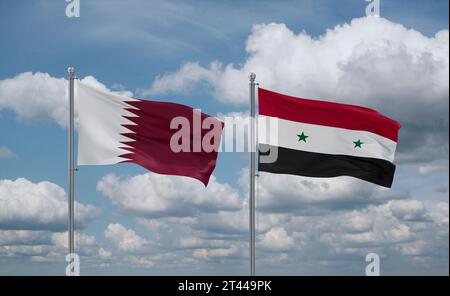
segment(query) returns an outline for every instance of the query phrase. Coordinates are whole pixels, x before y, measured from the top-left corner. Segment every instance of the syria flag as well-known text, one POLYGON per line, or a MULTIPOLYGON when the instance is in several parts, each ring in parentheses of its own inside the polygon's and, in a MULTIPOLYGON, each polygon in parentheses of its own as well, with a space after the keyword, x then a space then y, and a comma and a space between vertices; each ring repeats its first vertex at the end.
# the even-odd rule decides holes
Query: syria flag
MULTIPOLYGON (((278 123, 277 136, 259 138, 260 156, 259 171, 281 174, 290 174, 311 177, 326 177, 351 176, 386 187, 391 187, 395 171, 394 158, 400 124, 393 120, 386 117, 374 110, 357 106, 292 97, 259 88, 259 121, 264 122, 265 120, 276 119, 278 123), (271 149, 277 149, 277 157, 273 163, 264 163, 260 160, 271 149)), ((260 132, 265 129, 260 125, 260 132)))
POLYGON ((113 93, 107 93, 76 80, 75 96, 79 114, 78 147, 78 165, 103 165, 129 162, 137 164, 151 171, 161 174, 185 176, 197 179, 206 186, 215 167, 222 134, 223 123, 217 119, 185 105, 165 102, 141 100, 124 97, 113 93))

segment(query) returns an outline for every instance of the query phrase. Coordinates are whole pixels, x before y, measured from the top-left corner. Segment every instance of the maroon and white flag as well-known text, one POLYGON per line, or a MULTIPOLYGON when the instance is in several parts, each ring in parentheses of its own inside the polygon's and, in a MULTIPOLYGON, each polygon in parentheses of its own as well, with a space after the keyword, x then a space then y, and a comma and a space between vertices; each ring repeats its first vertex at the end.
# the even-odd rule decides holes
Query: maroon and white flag
POLYGON ((223 123, 217 119, 185 105, 165 102, 142 100, 124 97, 116 94, 103 92, 77 80, 76 85, 76 100, 79 116, 78 165, 103 165, 129 162, 137 164, 151 171, 161 174, 185 176, 200 180, 206 186, 215 167, 222 134, 223 123))

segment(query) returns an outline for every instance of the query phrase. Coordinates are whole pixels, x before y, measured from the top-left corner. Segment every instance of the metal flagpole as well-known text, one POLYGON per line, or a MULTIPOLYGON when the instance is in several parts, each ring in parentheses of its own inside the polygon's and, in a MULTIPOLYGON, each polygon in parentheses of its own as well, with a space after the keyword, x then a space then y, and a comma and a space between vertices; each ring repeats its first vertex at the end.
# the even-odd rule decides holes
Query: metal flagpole
POLYGON ((250 85, 250 141, 249 145, 250 157, 250 170, 249 174, 250 180, 249 200, 250 236, 250 275, 253 276, 255 275, 255 241, 256 237, 255 230, 255 154, 255 150, 256 146, 255 139, 255 90, 256 84, 255 82, 256 76, 253 72, 249 75, 250 85))
POLYGON ((68 186, 68 192, 69 196, 68 201, 68 207, 69 221, 68 225, 69 247, 69 252, 71 260, 70 265, 71 263, 70 275, 74 275, 74 265, 73 263, 75 250, 74 241, 74 179, 74 170, 75 172, 74 163, 74 91, 75 69, 74 67, 68 67, 69 81, 69 143, 69 163, 68 186))

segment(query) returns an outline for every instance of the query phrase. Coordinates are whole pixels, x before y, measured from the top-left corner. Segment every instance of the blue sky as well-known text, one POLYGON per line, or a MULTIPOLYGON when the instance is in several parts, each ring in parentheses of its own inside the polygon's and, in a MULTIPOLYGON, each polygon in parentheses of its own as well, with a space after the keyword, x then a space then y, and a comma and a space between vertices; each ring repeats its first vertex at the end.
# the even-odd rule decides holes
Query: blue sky
MULTIPOLYGON (((67 132, 63 119, 53 112, 57 109, 66 110, 63 78, 68 66, 75 66, 80 78, 89 76, 114 91, 131 91, 136 97, 185 103, 213 115, 235 112, 246 115, 247 74, 254 70, 262 86, 293 95, 327 99, 373 107, 402 123, 397 158, 397 172, 393 189, 388 191, 349 178, 317 179, 263 176, 259 180, 260 203, 266 210, 258 213, 258 271, 262 274, 363 274, 365 265, 364 256, 370 251, 380 252, 383 274, 448 274, 448 1, 381 0, 381 20, 365 18, 366 2, 362 0, 268 1, 81 1, 81 18, 66 18, 64 1, 0 1, 0 181, 0 202, 6 206, 0 213, 0 274, 63 274, 65 268, 63 238, 64 217, 54 205, 63 206, 59 189, 66 188, 67 154, 67 132), (278 202, 287 204, 292 210, 277 214, 269 210, 278 202), (24 205, 23 214, 8 206, 24 205), (314 194, 321 202, 310 201, 314 194)), ((189 181, 175 177, 157 177, 134 165, 81 167, 76 178, 76 200, 92 207, 83 209, 82 274, 247 274, 246 226, 245 209, 246 188, 243 170, 247 165, 246 154, 221 153, 215 173, 217 188, 238 195, 243 209, 230 212, 219 210, 209 214, 201 203, 195 213, 180 218, 162 214, 163 218, 141 215, 129 209, 124 201, 131 184, 169 180, 175 189, 180 186, 206 198, 217 192, 203 191, 189 181), (107 193, 98 188, 102 181, 122 194, 107 193), (223 220, 223 229, 215 225, 223 220)), ((150 202, 170 196, 162 188, 150 202)))

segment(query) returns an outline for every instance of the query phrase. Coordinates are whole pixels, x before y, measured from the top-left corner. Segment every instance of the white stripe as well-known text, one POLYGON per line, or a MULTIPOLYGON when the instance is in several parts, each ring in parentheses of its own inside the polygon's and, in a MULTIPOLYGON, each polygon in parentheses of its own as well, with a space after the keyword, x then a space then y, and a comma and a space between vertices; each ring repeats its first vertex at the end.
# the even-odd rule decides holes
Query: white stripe
POLYGON ((259 115, 258 119, 259 143, 303 151, 320 153, 338 155, 345 155, 384 159, 393 163, 397 143, 389 139, 373 133, 365 131, 360 131, 296 122, 263 115, 259 115), (300 141, 298 135, 303 132, 307 137, 306 142, 300 141), (354 142, 359 140, 364 143, 361 148, 355 148, 354 142), (277 121, 278 128, 273 128, 275 121, 277 121), (270 121, 271 132, 269 132, 268 123, 270 121))
POLYGON ((78 165, 102 165, 119 163, 128 159, 119 156, 129 152, 118 147, 127 147, 119 142, 124 141, 130 141, 130 139, 121 135, 121 133, 131 133, 121 124, 135 124, 122 116, 137 116, 124 108, 135 108, 124 102, 128 101, 135 101, 135 99, 122 97, 112 93, 103 92, 76 80, 75 97, 79 115, 78 144, 78 157, 77 161, 78 165))

